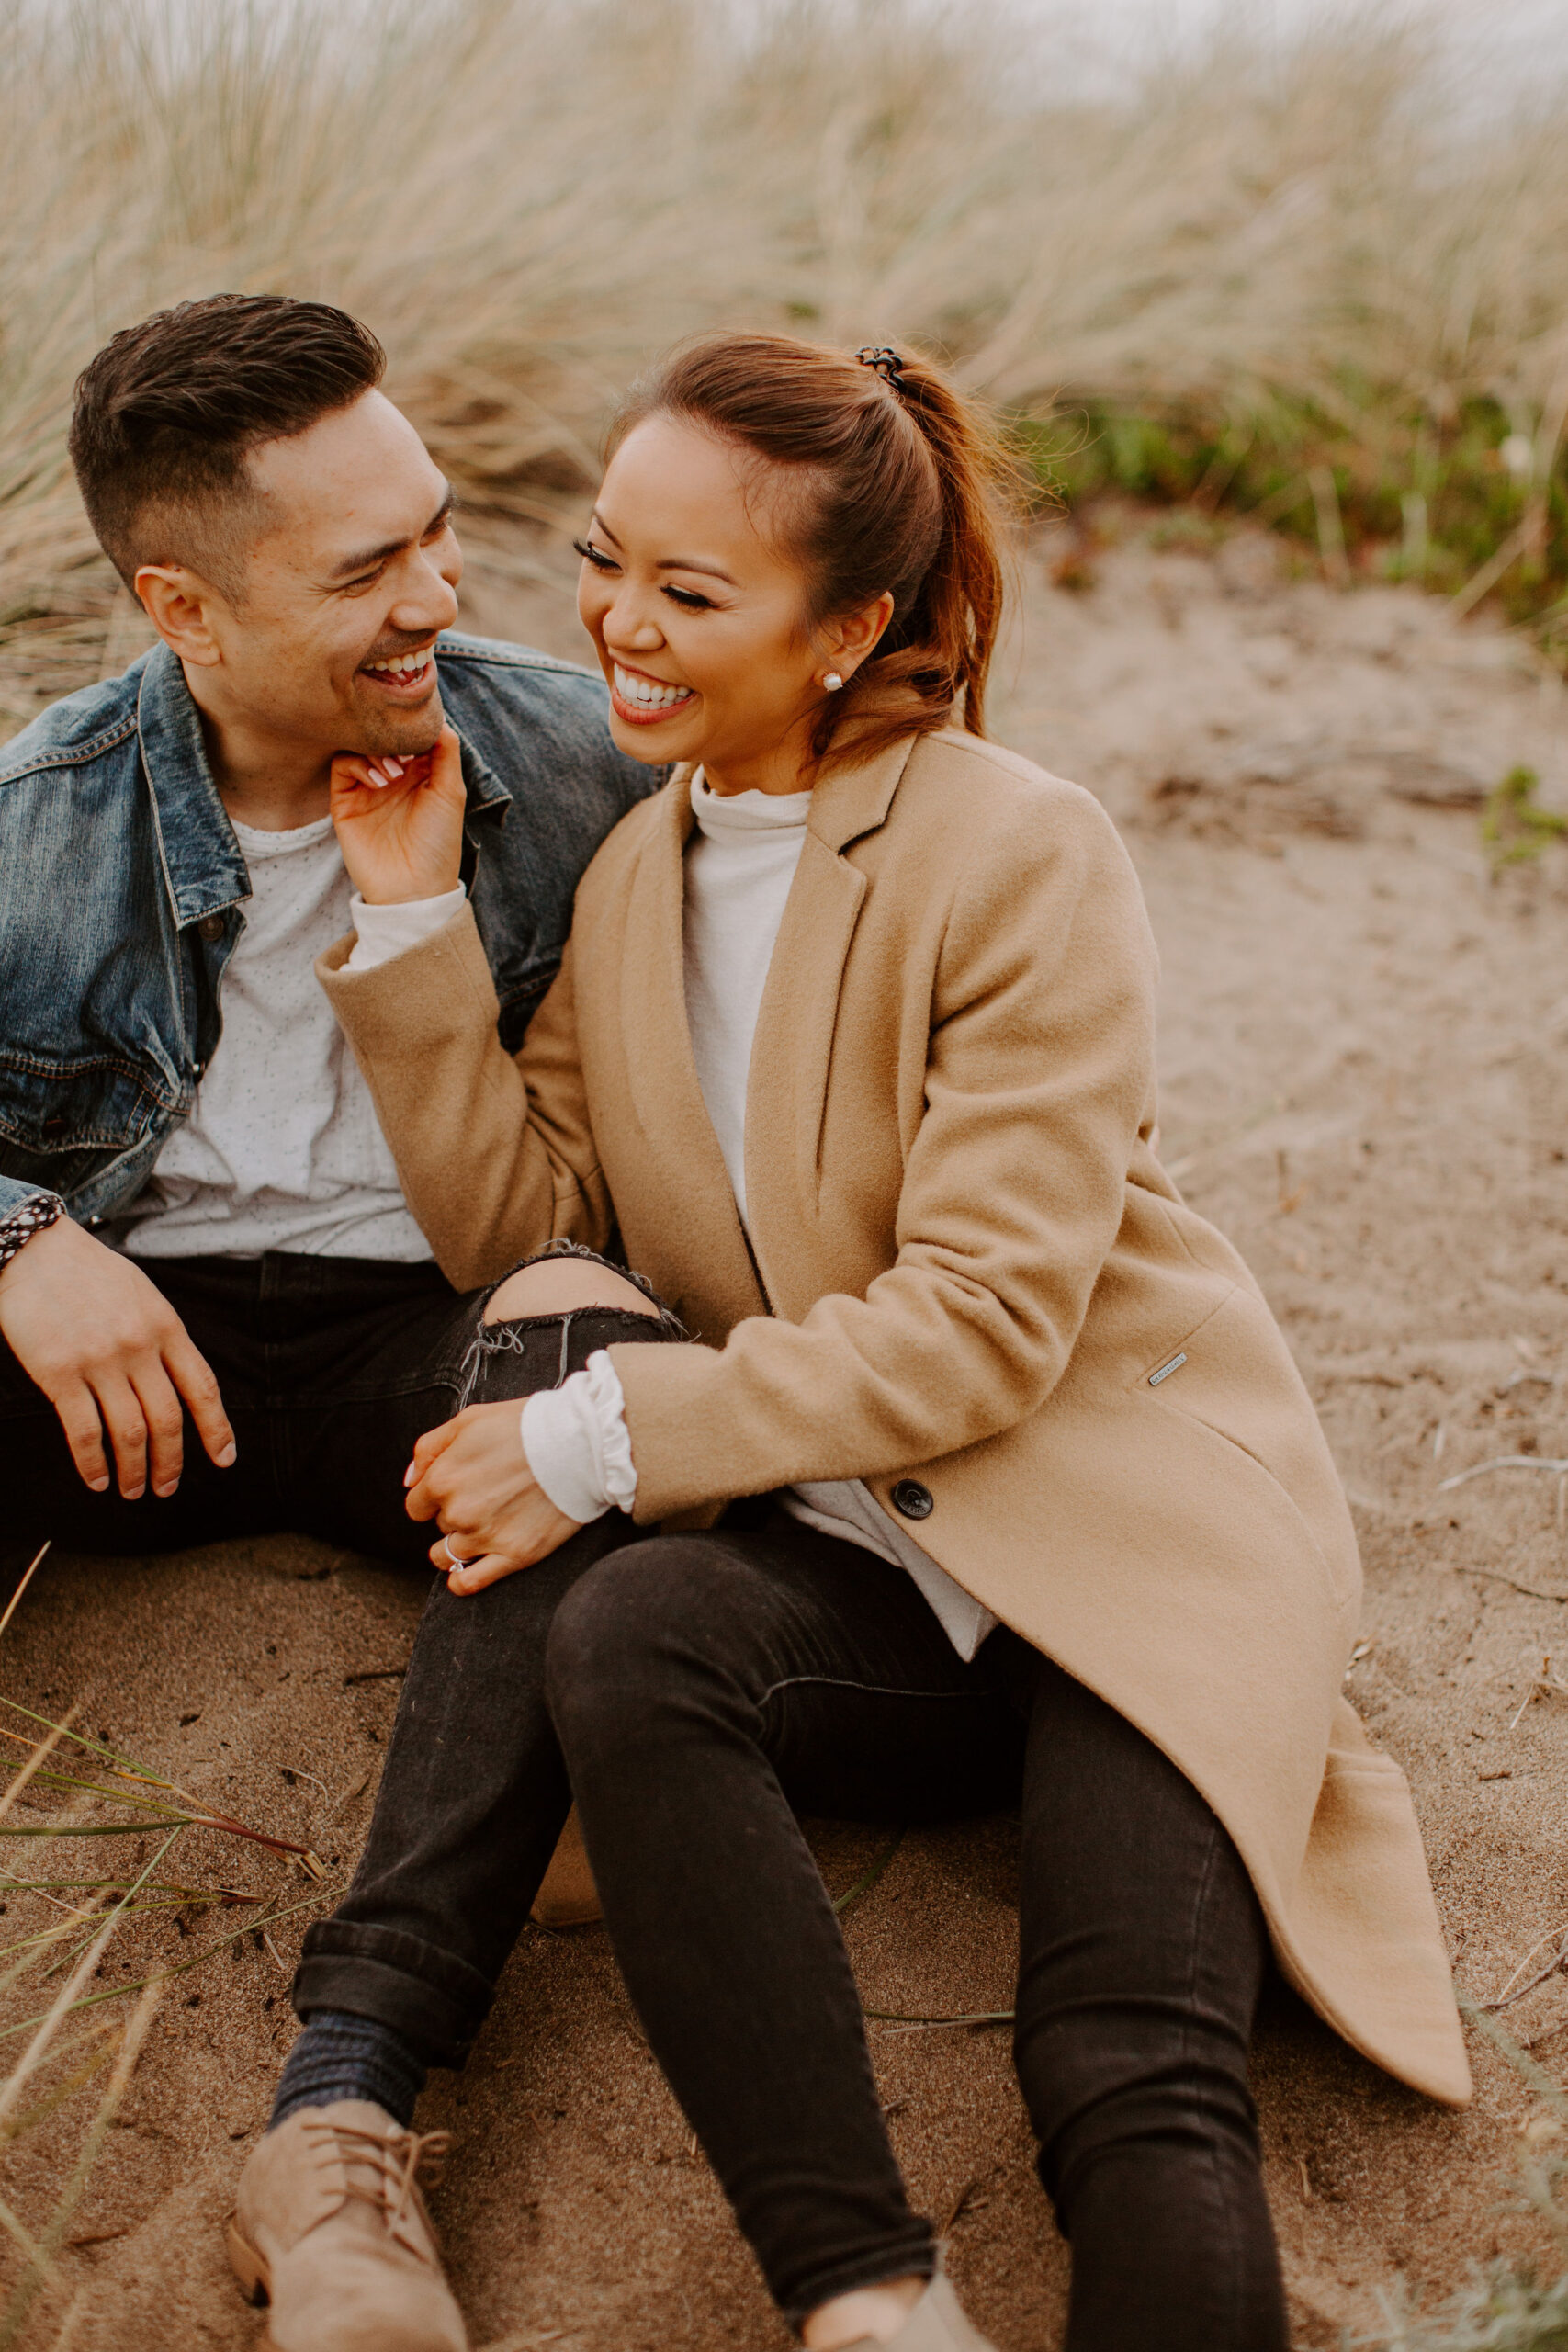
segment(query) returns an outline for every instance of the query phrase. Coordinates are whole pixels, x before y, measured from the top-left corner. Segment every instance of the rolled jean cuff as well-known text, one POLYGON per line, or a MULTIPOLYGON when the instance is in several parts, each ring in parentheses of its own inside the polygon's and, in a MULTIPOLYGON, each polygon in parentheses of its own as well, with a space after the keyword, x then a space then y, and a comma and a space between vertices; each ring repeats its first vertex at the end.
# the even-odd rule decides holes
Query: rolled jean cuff
POLYGON ((371 2018, 399 2033, 426 2065, 461 2069, 495 1997, 493 1984, 464 1961, 403 1931, 331 1919, 314 1924, 307 1932, 291 1994, 292 2007, 302 2020, 324 2009, 371 2018))

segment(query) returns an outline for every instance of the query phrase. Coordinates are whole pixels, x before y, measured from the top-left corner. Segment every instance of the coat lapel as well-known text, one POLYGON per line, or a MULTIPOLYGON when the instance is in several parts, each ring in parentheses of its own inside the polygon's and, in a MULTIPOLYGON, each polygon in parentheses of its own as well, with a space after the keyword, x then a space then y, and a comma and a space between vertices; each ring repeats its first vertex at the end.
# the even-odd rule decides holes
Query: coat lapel
POLYGON ((779 1181, 786 1170, 793 1174, 792 1198, 816 1205, 819 1141, 843 971, 868 886, 866 876, 840 854, 846 847, 884 823, 912 748, 914 739, 906 739, 862 767, 834 775, 815 789, 805 845, 771 962, 749 1070, 746 1139, 747 1189, 754 1234, 774 1226, 769 1206, 780 1202, 779 1181))
POLYGON ((632 1104, 661 1190, 693 1247, 692 1276, 711 1313, 721 1305, 728 1322, 767 1312, 724 1162, 697 1080, 685 1006, 683 969, 683 854, 694 822, 689 800, 691 768, 681 767, 666 787, 634 876, 627 906, 622 975, 621 1018, 632 1104))

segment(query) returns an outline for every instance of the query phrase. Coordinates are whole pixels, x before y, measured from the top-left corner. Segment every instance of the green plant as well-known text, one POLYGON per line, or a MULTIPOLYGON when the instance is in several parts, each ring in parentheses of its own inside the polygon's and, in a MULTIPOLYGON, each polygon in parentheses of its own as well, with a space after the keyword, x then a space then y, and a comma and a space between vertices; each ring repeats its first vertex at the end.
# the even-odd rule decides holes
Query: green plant
POLYGON ((1495 876, 1509 865, 1537 861, 1547 844, 1568 834, 1568 815, 1540 806, 1536 797, 1540 778, 1533 768, 1520 765, 1510 769, 1489 794, 1480 820, 1481 835, 1495 876))
POLYGON ((1375 2336, 1353 2339, 1380 2352, 1568 2352, 1568 2096, 1484 2007, 1461 1996, 1460 2005, 1470 2023, 1483 2032, 1545 2111, 1527 2125, 1517 2146, 1517 2206, 1534 2214, 1555 2241, 1564 2267, 1555 2278, 1542 2278, 1532 2265, 1498 2262, 1476 2270, 1470 2282, 1437 2310, 1419 2314, 1404 2287, 1384 2297, 1385 2328, 1375 2336))

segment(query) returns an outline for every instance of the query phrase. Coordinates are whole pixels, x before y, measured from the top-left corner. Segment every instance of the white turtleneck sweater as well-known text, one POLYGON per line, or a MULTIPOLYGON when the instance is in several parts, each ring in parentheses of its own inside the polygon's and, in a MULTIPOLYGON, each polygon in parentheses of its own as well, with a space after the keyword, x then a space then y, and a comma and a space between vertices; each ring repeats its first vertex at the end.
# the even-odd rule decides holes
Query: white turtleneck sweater
MULTIPOLYGON (((747 1089, 752 1045, 773 951, 806 836, 811 795, 714 794, 698 774, 691 786, 695 825, 685 857, 684 990, 696 1074, 743 1223, 750 1233, 744 1168, 747 1089)), ((530 1466, 547 1496, 568 1516, 584 1523, 611 1508, 632 1509, 637 1485, 620 1384, 607 1352, 601 1351, 558 1388, 531 1396, 522 1411, 523 1442, 530 1466)), ((783 1508, 807 1524, 874 1552, 911 1575, 962 1657, 970 1658, 997 1621, 886 1515, 863 1481, 809 1482, 784 1491, 783 1508)))

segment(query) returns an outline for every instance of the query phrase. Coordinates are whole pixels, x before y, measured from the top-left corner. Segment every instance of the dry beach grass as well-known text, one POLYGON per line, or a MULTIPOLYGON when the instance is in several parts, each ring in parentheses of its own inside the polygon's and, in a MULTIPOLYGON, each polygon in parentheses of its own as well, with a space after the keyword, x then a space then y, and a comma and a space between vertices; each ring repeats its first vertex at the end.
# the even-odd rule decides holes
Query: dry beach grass
MULTIPOLYGON (((1568 1458, 1568 845, 1540 826, 1506 867, 1481 835, 1489 794, 1516 767, 1540 778, 1525 806, 1568 808, 1564 689, 1529 631, 1417 592, 1495 576, 1552 650, 1568 378, 1568 139, 1548 56, 1521 113, 1476 104, 1426 32, 1353 18, 1273 58, 1239 38, 1113 98, 1086 73, 1063 94, 998 19, 802 1, 735 23, 704 0, 466 0, 362 20, 228 0, 188 13, 0 0, 12 118, 34 131, 0 150, 0 734, 52 695, 122 665, 141 637, 89 542, 63 470, 62 422, 73 369, 120 320, 219 283, 324 293, 364 311, 389 345, 393 384, 464 491, 472 624, 578 653, 557 526, 589 471, 604 409, 640 355, 689 324, 790 319, 835 336, 920 335, 1026 418, 1074 498, 1032 541, 995 731, 1105 799, 1141 867, 1164 954, 1164 1152, 1183 1185, 1255 1263, 1320 1406, 1361 1528, 1369 1598, 1350 1687, 1373 1733, 1412 1775, 1460 1981, 1546 2072, 1543 2087, 1478 2032, 1476 2107, 1441 2115, 1375 2075, 1280 1996, 1261 2033, 1258 2086, 1298 2346, 1545 2352, 1544 2319, 1428 2315, 1476 2261, 1563 2267, 1562 2246, 1518 2201, 1519 2153, 1549 2169, 1568 2054, 1565 1663, 1568 1557, 1558 1463, 1568 1458), (1117 486, 1182 500, 1159 516, 1119 502, 1117 486)), ((146 1768, 185 1792, 177 1907, 119 1919, 96 1989, 162 1980, 158 2007, 101 2003, 112 2032, 67 2052, 20 2105, 3 2072, 65 1977, 0 1984, 0 2341, 38 2352, 242 2351, 261 2333, 228 2281, 220 2223, 290 2034, 286 1979, 308 1909, 353 1867, 421 1595, 377 1565, 284 1539, 130 1563, 48 1559, 0 1645, 0 1694, 146 1768), (220 1815, 318 1854, 327 1877, 209 1825, 220 1815)), ((782 2352, 784 2341, 631 2018, 602 1931, 525 1936, 471 2068, 432 2087, 423 2120, 460 2133, 439 2209, 476 2341, 492 2352, 782 2352)), ((1066 2264, 1034 2183, 1001 2031, 873 2028, 883 2093, 916 2194, 950 2229, 957 2278, 1004 2352, 1043 2352, 1058 2340, 1066 2264)), ((1006 1820, 906 1840, 853 1906, 848 1939, 868 2004, 906 2019, 1008 2006, 1013 1831, 1006 1820)), ((107 1813, 53 1788, 0 1822, 61 1831, 12 1873, 94 1885, 1 1890, 7 1946, 108 1902, 153 1863, 163 1835, 72 1840, 107 1813)), ((884 1851, 879 1834, 822 1824, 814 1834, 830 1885, 849 1892, 884 1851)))
POLYGON ((474 552, 499 577, 527 577, 529 551, 497 524, 549 514, 587 478, 605 407, 639 358, 689 327, 781 321, 852 343, 897 333, 949 352, 966 379, 1030 420, 1043 469, 1076 485, 1243 503, 1320 546, 1331 569, 1356 556, 1456 587, 1495 560, 1503 591, 1543 610, 1568 582, 1561 447, 1568 405, 1568 60, 1544 37, 1520 85, 1488 78, 1495 16, 1339 7, 1285 44, 1265 41, 1237 6, 1208 45, 1097 74, 1078 10, 997 0, 386 0, 373 10, 311 0, 0 0, 0 90, 16 135, 0 144, 0 726, 120 661, 134 639, 68 484, 62 437, 72 379, 108 332, 160 304, 226 286, 328 296, 366 316, 392 353, 392 382, 468 500, 474 552))

